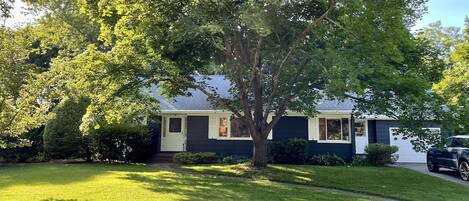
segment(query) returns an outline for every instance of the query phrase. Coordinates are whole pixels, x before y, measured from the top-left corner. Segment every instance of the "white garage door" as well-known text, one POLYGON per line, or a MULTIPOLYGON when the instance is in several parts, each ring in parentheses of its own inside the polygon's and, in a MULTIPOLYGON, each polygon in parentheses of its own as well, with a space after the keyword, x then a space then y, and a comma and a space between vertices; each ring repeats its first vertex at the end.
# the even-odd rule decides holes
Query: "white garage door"
MULTIPOLYGON (((417 163, 425 163, 426 161, 426 152, 418 152, 413 149, 413 146, 410 140, 415 138, 409 138, 403 139, 403 135, 394 135, 394 133, 399 128, 391 128, 389 129, 390 137, 390 144, 399 147, 399 149, 397 153, 399 157, 398 161, 396 162, 417 163)), ((440 128, 423 128, 425 129, 429 129, 434 130, 439 133, 440 132, 440 128)))

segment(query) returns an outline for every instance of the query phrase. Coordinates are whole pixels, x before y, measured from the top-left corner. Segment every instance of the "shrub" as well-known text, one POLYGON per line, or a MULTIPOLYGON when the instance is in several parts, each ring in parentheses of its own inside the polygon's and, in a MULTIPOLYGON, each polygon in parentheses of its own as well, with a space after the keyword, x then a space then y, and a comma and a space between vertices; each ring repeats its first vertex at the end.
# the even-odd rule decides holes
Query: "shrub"
POLYGON ((189 152, 182 152, 180 153, 176 153, 173 158, 174 162, 181 164, 208 164, 217 163, 218 161, 218 157, 216 153, 210 152, 191 153, 189 152))
POLYGON ((331 166, 339 166, 344 165, 346 164, 344 160, 340 157, 334 154, 323 154, 319 155, 316 155, 312 157, 310 163, 314 165, 331 166))
POLYGON ((139 162, 145 161, 150 156, 150 135, 149 131, 145 126, 133 124, 113 124, 109 125, 106 125, 99 129, 92 131, 92 151, 95 158, 99 160, 112 161, 139 162))
POLYGON ((358 155, 354 157, 351 163, 351 166, 365 166, 367 165, 366 161, 365 156, 361 155, 358 155))
POLYGON ((82 147, 83 143, 82 134, 80 131, 79 127, 82 121, 82 118, 90 101, 86 98, 67 98, 62 100, 54 111, 54 117, 48 121, 45 127, 43 139, 44 141, 44 148, 48 157, 55 159, 63 159, 80 157, 82 147))
POLYGON ((233 155, 224 157, 223 156, 222 163, 229 164, 236 164, 248 162, 249 160, 248 158, 241 156, 234 156, 233 155))
POLYGON ((6 162, 40 162, 44 161, 43 152, 43 133, 44 127, 39 127, 41 128, 34 129, 17 137, 7 136, 4 137, 0 140, 9 144, 17 144, 22 146, 11 147, 0 149, 0 157, 6 162))
POLYGON ((270 142, 269 145, 268 152, 270 160, 274 163, 295 164, 301 164, 305 163, 307 157, 308 141, 301 139, 297 138, 293 138, 285 142, 270 142))
POLYGON ((398 151, 398 147, 397 146, 393 146, 382 144, 370 144, 365 147, 366 156, 366 162, 368 165, 377 166, 381 166, 395 162, 393 159, 393 154, 397 152, 398 151))

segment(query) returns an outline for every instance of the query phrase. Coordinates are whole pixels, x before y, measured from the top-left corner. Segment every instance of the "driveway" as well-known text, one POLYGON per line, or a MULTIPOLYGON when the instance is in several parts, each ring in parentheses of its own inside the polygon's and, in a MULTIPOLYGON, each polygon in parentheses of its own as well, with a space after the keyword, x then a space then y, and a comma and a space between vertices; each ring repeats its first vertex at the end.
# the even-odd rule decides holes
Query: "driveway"
POLYGON ((440 168, 440 172, 438 173, 429 172, 427 168, 425 163, 398 163, 397 166, 410 169, 429 175, 437 177, 460 184, 469 186, 469 182, 464 181, 460 179, 459 174, 457 171, 447 169, 443 168, 440 168))

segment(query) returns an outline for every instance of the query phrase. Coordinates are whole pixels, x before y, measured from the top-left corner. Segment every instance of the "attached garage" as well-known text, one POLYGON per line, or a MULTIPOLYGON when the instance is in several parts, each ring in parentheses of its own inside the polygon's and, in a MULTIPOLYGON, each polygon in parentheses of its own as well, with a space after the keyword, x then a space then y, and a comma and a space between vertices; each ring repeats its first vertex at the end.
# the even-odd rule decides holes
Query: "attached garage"
MULTIPOLYGON (((414 150, 411 142, 413 138, 407 138, 400 135, 394 135, 399 127, 399 121, 395 120, 368 120, 368 126, 370 138, 370 143, 380 143, 394 145, 399 148, 398 154, 399 158, 397 162, 408 163, 426 163, 426 152, 418 152, 414 150)), ((424 129, 429 129, 436 132, 440 133, 440 125, 436 123, 429 122, 424 129)))

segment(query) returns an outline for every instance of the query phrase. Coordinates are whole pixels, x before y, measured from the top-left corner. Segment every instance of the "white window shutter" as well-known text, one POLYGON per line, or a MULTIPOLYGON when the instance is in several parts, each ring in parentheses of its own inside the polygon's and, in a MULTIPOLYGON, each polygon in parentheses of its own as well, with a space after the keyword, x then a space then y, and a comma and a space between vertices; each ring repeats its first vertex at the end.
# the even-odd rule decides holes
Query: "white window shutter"
POLYGON ((216 139, 218 136, 218 125, 219 117, 216 115, 209 115, 208 128, 208 139, 216 139))
POLYGON ((308 118, 308 140, 318 140, 319 138, 319 127, 318 129, 319 123, 318 118, 314 117, 316 118, 308 118))

